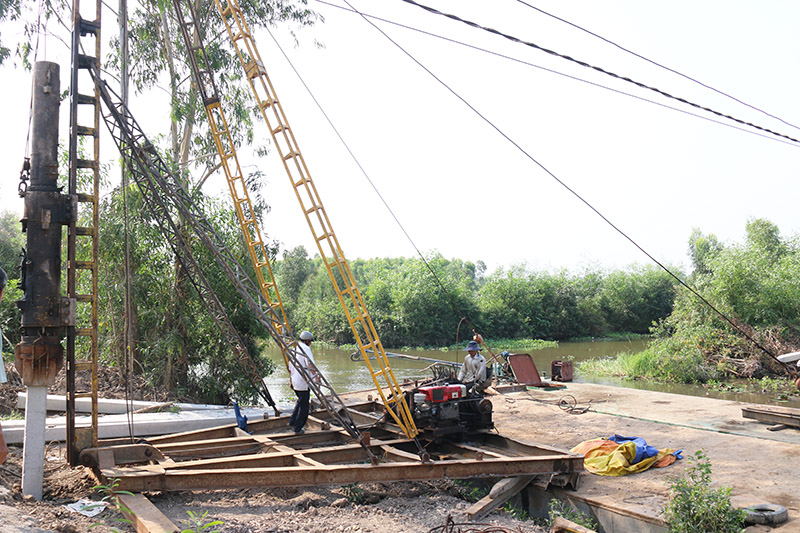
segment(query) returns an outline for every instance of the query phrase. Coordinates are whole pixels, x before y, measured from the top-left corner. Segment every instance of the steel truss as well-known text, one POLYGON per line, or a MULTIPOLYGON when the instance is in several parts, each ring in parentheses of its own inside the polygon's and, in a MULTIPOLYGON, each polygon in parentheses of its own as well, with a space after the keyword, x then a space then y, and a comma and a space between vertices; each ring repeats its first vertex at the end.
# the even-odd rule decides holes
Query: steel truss
POLYGON ((344 430, 331 427, 324 418, 329 415, 323 411, 313 413, 309 420, 309 432, 299 436, 287 430, 287 416, 257 421, 247 426, 251 433, 242 432, 235 424, 151 438, 139 448, 112 445, 84 452, 84 464, 94 467, 104 478, 117 480, 119 489, 138 492, 324 485, 342 485, 359 482, 386 482, 412 480, 540 476, 541 483, 576 488, 583 465, 583 456, 568 451, 489 433, 474 434, 468 442, 426 441, 425 446, 430 455, 430 462, 421 462, 416 452, 416 440, 405 438, 400 427, 378 422, 383 416, 384 405, 374 402, 349 405, 353 413, 377 422, 370 424, 372 438, 367 447, 353 444, 344 430), (370 464, 372 455, 380 459, 378 464, 370 464))
MULTIPOLYGON (((296 359, 297 342, 286 327, 280 335, 279 329, 284 323, 268 303, 205 216, 200 202, 191 196, 175 177, 120 98, 99 77, 95 69, 92 73, 99 82, 100 94, 106 108, 102 116, 134 180, 138 185, 162 232, 181 260, 186 262, 192 281, 229 342, 239 343, 230 331, 224 309, 212 290, 190 250, 178 231, 172 213, 179 214, 211 253, 217 264, 226 275, 255 317, 267 330, 295 367, 299 370, 322 405, 352 438, 360 442, 371 458, 371 453, 364 443, 364 435, 350 416, 341 399, 319 369, 306 370, 296 359)), ((242 348, 234 348, 234 352, 246 366, 253 362, 242 348)), ((263 380, 259 380, 259 390, 266 389, 263 380)))

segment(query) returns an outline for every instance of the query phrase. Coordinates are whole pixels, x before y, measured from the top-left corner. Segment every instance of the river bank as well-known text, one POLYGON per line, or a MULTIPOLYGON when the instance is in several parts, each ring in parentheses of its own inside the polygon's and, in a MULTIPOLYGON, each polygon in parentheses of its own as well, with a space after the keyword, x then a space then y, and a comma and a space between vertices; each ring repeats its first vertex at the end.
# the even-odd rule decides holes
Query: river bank
MULTIPOLYGON (((544 380, 551 377, 551 366, 554 361, 571 361, 575 366, 575 383, 591 383, 643 390, 650 390, 697 397, 703 397, 771 405, 780 405, 800 408, 800 394, 790 388, 794 395, 787 395, 786 391, 768 380, 760 383, 749 380, 729 380, 723 383, 697 384, 662 383, 652 380, 628 380, 620 377, 591 375, 581 370, 580 366, 583 362, 612 358, 620 353, 635 354, 646 349, 649 338, 634 338, 629 340, 601 339, 566 342, 533 350, 511 350, 517 353, 530 353, 539 372, 544 380)), ((365 389, 374 386, 363 362, 350 358, 354 350, 314 345, 314 352, 317 363, 336 391, 343 392, 365 389)), ((404 350, 401 353, 423 358, 419 361, 390 357, 390 363, 398 380, 411 379, 422 376, 430 376, 427 359, 436 359, 457 363, 463 360, 464 352, 452 349, 427 350, 423 349, 404 350)), ((288 407, 294 403, 294 395, 289 385, 285 370, 279 365, 275 372, 265 379, 276 401, 288 407)), ((277 349, 266 346, 267 354, 276 361, 280 361, 281 355, 277 349)))

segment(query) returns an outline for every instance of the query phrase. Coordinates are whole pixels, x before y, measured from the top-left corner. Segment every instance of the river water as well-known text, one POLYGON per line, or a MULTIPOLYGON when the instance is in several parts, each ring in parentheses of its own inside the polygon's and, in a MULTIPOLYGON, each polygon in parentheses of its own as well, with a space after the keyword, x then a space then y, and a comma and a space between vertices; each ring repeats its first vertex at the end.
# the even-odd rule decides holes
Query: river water
MULTIPOLYGON (((558 347, 529 351, 543 379, 549 379, 551 375, 551 362, 556 361, 570 360, 575 363, 592 358, 613 356, 621 352, 635 353, 645 349, 648 340, 638 340, 625 341, 607 340, 559 343, 558 347)), ((587 382, 686 395, 708 397, 753 403, 779 405, 800 408, 800 398, 795 396, 787 402, 780 400, 774 392, 753 393, 712 391, 700 385, 660 384, 647 381, 631 381, 613 378, 584 376, 576 369, 574 373, 574 382, 587 382)), ((337 392, 355 391, 375 387, 363 360, 354 361, 350 359, 351 351, 312 346, 317 365, 337 392)), ((278 365, 275 373, 267 378, 266 382, 275 400, 283 406, 291 405, 295 399, 289 384, 288 375, 282 362, 282 356, 276 347, 267 346, 267 353, 278 365)), ((424 360, 412 360, 390 357, 389 361, 398 381, 408 378, 421 377, 430 377, 430 372, 425 369, 431 362, 424 360)), ((462 362, 465 352, 450 350, 404 350, 403 354, 429 359, 457 362, 462 362)), ((514 350, 516 354, 525 350, 514 350)))

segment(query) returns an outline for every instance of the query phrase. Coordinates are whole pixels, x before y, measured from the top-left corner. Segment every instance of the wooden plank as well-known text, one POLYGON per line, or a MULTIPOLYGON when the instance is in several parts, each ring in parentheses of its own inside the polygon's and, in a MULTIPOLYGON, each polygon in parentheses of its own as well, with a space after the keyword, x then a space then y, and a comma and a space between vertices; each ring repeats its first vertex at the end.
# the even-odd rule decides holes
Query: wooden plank
POLYGON ((800 409, 782 407, 768 406, 751 406, 742 408, 742 417, 751 419, 774 424, 780 424, 793 427, 800 427, 800 409))
POLYGON ((796 418, 800 418, 800 408, 796 408, 780 406, 756 405, 749 405, 751 406, 744 407, 743 410, 774 413, 796 418))
POLYGON ((127 518, 133 521, 136 528, 137 533, 175 533, 181 530, 173 523, 153 504, 144 496, 140 494, 119 494, 120 501, 124 505, 128 512, 123 511, 127 518))
POLYGON ((506 454, 502 454, 484 447, 477 447, 463 443, 447 442, 441 445, 446 449, 451 450, 455 453, 460 453, 468 457, 480 460, 485 457, 503 458, 509 456, 506 454))
POLYGON ((595 533, 594 531, 579 525, 562 517, 556 517, 549 533, 595 533))
POLYGON ((770 426, 766 428, 769 431, 778 431, 782 430, 787 429, 791 427, 784 424, 778 424, 776 425, 770 426))
POLYGON ((494 485, 489 494, 477 502, 467 509, 467 514, 468 520, 472 521, 479 520, 506 502, 524 489, 534 478, 534 476, 522 476, 514 478, 506 478, 499 481, 494 485))
POLYGON ((402 461, 413 461, 421 461, 419 455, 404 451, 392 446, 386 445, 379 447, 384 451, 383 458, 387 460, 402 461))

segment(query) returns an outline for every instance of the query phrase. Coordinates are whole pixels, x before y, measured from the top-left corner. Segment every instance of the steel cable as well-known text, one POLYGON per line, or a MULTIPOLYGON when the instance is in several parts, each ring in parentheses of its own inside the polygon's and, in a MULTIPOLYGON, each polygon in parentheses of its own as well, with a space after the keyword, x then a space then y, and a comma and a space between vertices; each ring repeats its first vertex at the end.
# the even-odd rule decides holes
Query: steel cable
MULTIPOLYGON (((415 63, 438 82, 499 134, 516 148, 532 162, 539 167, 555 181, 598 216, 606 223, 670 276, 680 285, 686 289, 737 331, 751 343, 786 369, 791 375, 793 370, 786 364, 778 360, 777 356, 757 341, 739 326, 730 318, 719 310, 705 298, 641 246, 590 203, 529 153, 521 146, 457 92, 418 60, 377 26, 362 15, 365 21, 371 25, 415 63)), ((410 0, 401 0, 429 10, 433 10, 410 0)))
POLYGON ((733 121, 800 144, 798 139, 732 116, 693 102, 681 97, 675 96, 660 89, 635 80, 631 78, 614 73, 603 68, 555 51, 536 44, 476 23, 451 14, 442 12, 436 9, 419 3, 413 0, 401 0, 434 14, 442 16, 463 23, 467 25, 499 36, 516 43, 531 47, 556 57, 558 57, 609 76, 616 79, 630 83, 640 88, 648 90, 693 107, 733 121))

